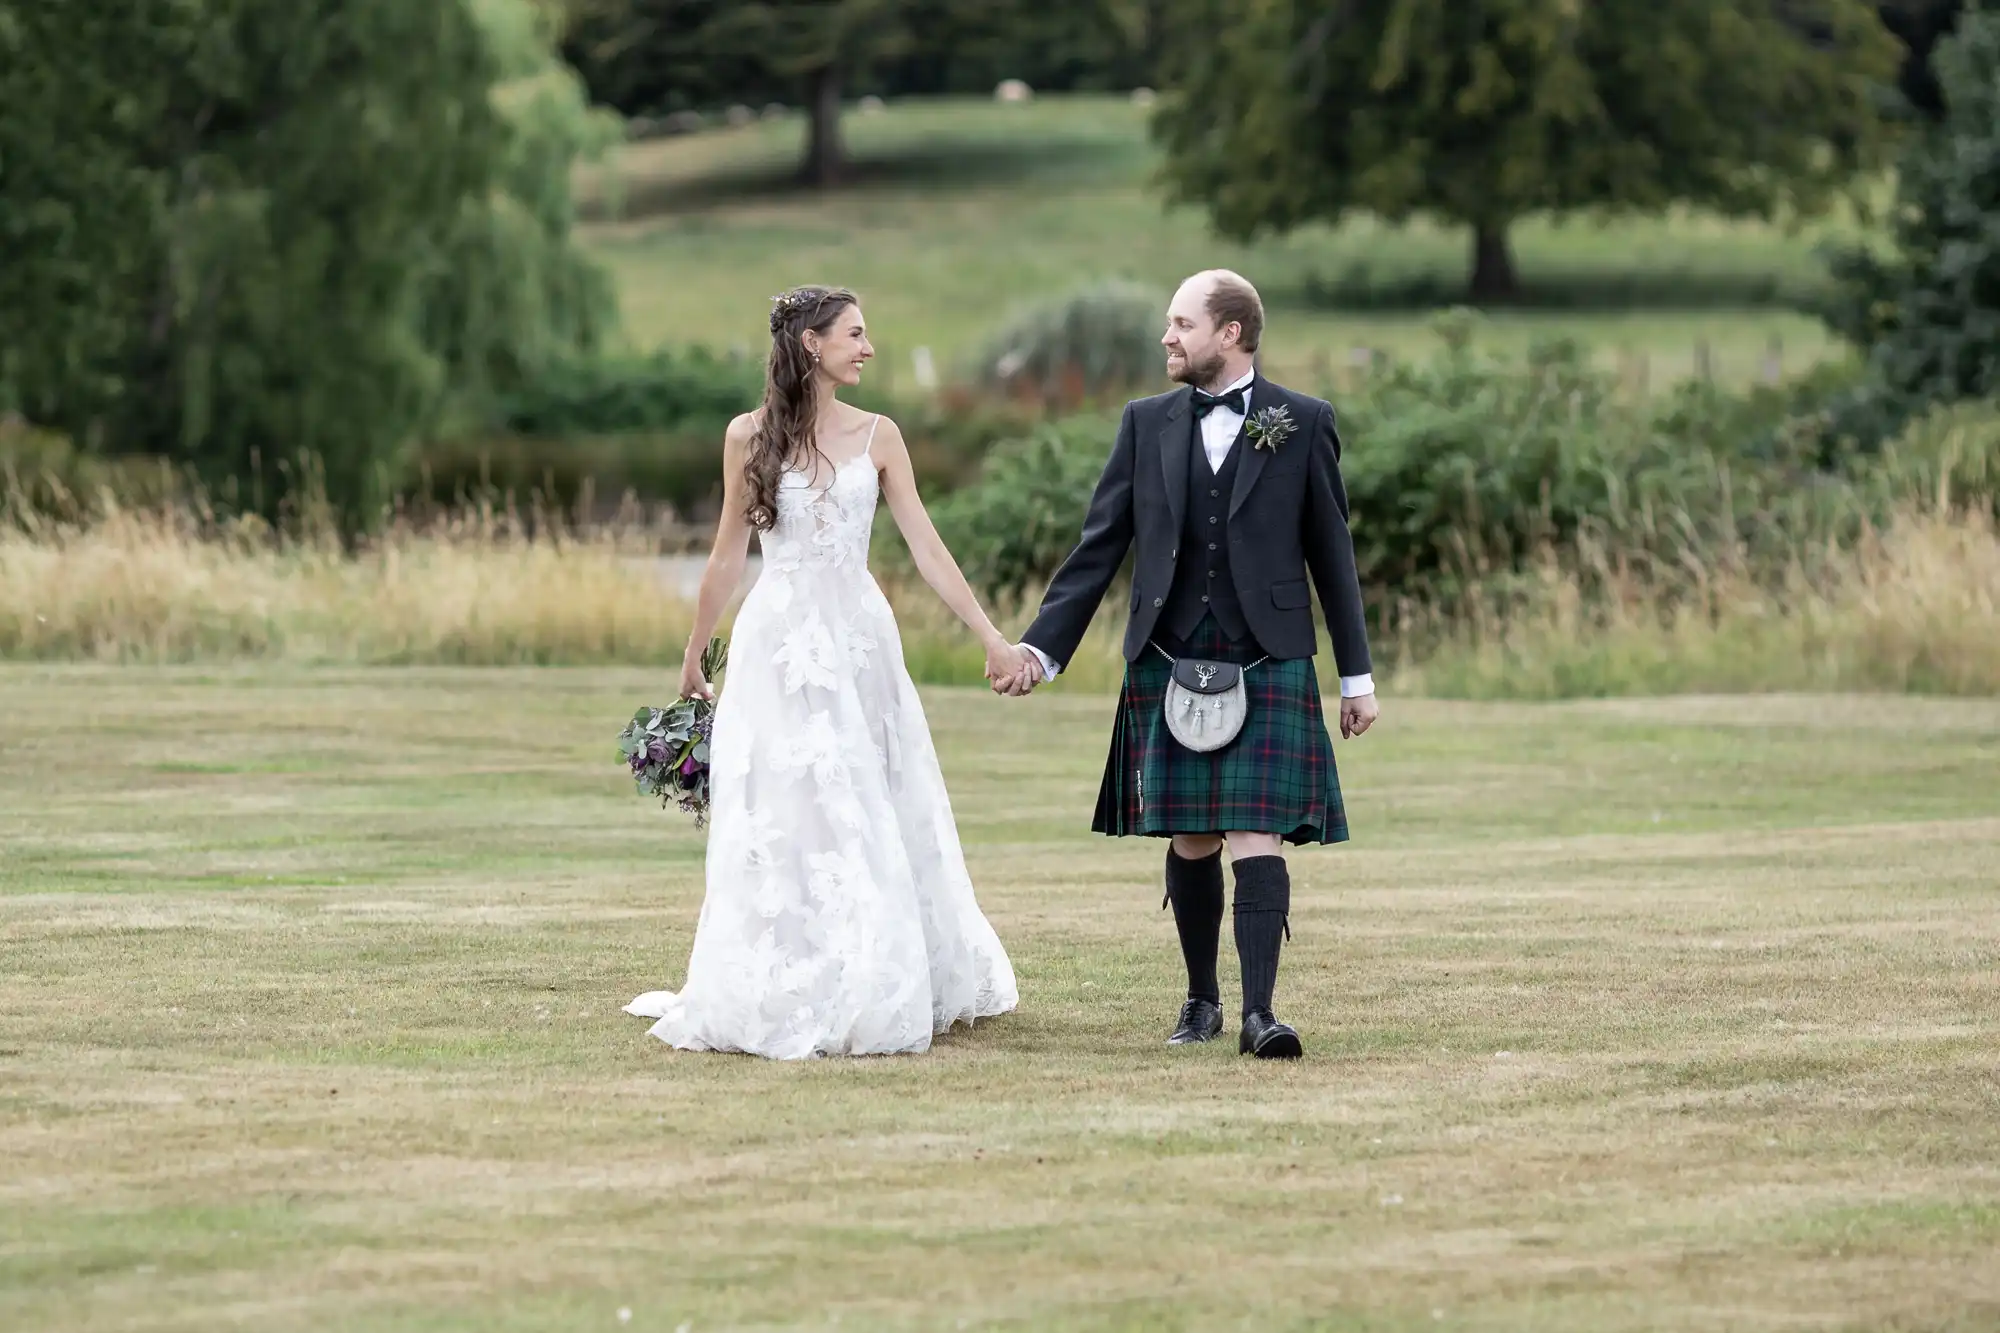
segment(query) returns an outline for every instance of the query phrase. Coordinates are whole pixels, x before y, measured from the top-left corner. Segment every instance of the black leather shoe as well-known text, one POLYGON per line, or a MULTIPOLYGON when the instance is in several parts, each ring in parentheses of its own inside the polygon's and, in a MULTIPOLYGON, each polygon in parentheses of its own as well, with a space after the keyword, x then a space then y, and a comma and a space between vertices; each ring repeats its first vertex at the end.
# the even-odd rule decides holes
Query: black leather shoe
POLYGON ((1293 1028, 1276 1020, 1268 1010, 1254 1011, 1244 1017, 1238 1051, 1243 1054, 1251 1054, 1261 1059, 1297 1059, 1302 1057, 1302 1045, 1298 1034, 1293 1028))
POLYGON ((1188 998, 1181 1011, 1177 1027, 1168 1040, 1170 1044, 1186 1044, 1209 1041, 1219 1035, 1223 1026, 1222 1012, 1218 1004, 1199 998, 1188 998))

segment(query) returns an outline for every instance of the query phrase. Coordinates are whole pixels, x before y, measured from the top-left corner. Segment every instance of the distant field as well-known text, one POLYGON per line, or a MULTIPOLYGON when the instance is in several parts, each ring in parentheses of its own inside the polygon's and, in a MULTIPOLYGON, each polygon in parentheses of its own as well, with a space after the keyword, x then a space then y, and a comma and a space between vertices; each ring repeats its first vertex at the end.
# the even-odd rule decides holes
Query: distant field
MULTIPOLYGON (((799 192, 789 183, 802 129, 796 118, 625 147, 616 160, 615 221, 599 210, 586 235, 617 276, 630 333, 638 342, 762 346, 765 298, 788 285, 820 279, 860 289, 892 380, 907 388, 912 349, 926 344, 948 367, 970 355, 1009 309, 1114 275, 1168 290, 1185 273, 1217 263, 1241 269, 1262 287, 1273 310, 1267 357, 1276 373, 1307 378, 1367 347, 1411 354, 1435 344, 1427 326, 1432 310, 1453 300, 1465 277, 1468 242, 1457 230, 1420 223, 1397 229, 1367 219, 1245 245, 1214 239, 1196 210, 1166 210, 1148 182, 1155 164, 1142 110, 1114 97, 1069 97, 1009 108, 980 101, 912 102, 846 121, 857 183, 828 197, 799 192)), ((1823 327, 1797 310, 1824 282, 1814 248, 1841 222, 1801 230, 1682 214, 1605 223, 1530 221, 1516 230, 1517 259, 1542 308, 1492 315, 1484 337, 1514 351, 1545 335, 1585 339, 1608 361, 1644 357, 1653 383, 1691 374, 1704 339, 1717 376, 1740 382, 1759 375, 1774 344, 1785 369, 1798 370, 1835 350, 1823 327)), ((603 180, 586 182, 587 197, 598 200, 603 180)))

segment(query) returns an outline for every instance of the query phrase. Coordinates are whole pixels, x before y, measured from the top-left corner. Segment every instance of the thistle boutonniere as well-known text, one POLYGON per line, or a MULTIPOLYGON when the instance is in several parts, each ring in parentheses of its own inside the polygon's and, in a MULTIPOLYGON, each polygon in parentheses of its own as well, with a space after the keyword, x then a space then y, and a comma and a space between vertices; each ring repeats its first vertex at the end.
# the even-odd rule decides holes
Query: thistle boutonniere
POLYGON ((1295 432, 1296 428, 1287 408, 1283 406, 1272 406, 1261 409, 1248 422, 1246 428, 1255 448, 1271 450, 1274 454, 1283 442, 1295 432))

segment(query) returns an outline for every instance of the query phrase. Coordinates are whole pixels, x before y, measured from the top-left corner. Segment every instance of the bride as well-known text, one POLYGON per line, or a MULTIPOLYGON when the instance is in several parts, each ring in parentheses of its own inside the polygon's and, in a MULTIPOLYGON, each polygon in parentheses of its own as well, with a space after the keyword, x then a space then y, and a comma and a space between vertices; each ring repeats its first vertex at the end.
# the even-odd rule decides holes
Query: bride
POLYGON ((857 385, 873 349, 854 293, 809 285, 776 298, 763 407, 732 422, 725 440, 725 501, 682 670, 681 697, 715 697, 700 668, 701 653, 743 573, 750 530, 759 532, 764 567, 735 618, 726 682, 714 719, 706 891, 683 989, 639 995, 626 1012, 657 1019, 650 1034, 682 1049, 736 1051, 783 1059, 928 1050, 934 1033, 1012 1010, 1019 1000, 1011 963, 975 899, 923 708, 905 668, 897 625, 866 564, 877 495, 884 496, 927 584, 985 643, 989 678, 1012 678, 1023 663, 981 608, 920 502, 904 440, 894 422, 839 402, 837 388, 857 385))

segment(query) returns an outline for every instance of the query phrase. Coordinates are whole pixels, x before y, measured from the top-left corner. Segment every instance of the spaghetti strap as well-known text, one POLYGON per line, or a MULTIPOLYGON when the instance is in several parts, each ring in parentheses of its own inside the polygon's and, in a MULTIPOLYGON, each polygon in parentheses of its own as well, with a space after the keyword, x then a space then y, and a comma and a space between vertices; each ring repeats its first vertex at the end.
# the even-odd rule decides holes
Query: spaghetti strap
POLYGON ((864 446, 863 457, 869 456, 877 429, 882 418, 880 414, 876 414, 871 422, 871 427, 869 436, 864 446))

